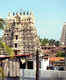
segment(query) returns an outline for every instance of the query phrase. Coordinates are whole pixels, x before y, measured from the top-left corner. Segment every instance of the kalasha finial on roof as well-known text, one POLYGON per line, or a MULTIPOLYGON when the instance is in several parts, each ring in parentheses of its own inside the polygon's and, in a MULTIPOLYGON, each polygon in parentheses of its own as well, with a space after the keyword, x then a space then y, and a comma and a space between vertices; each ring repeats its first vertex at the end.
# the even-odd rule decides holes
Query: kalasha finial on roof
POLYGON ((29 15, 29 11, 27 11, 27 15, 29 15))
POLYGON ((22 15, 22 12, 20 12, 20 15, 22 15))
POLYGON ((20 11, 20 15, 22 15, 23 9, 21 7, 20 11))
POLYGON ((8 12, 8 16, 11 16, 11 14, 12 13, 8 12))
POLYGON ((18 15, 18 12, 16 12, 16 15, 18 15))
POLYGON ((32 11, 31 9, 30 14, 30 15, 34 16, 33 12, 32 11))
POLYGON ((15 12, 13 12, 13 17, 15 14, 15 12))
POLYGON ((26 14, 24 10, 23 15, 25 15, 26 14))

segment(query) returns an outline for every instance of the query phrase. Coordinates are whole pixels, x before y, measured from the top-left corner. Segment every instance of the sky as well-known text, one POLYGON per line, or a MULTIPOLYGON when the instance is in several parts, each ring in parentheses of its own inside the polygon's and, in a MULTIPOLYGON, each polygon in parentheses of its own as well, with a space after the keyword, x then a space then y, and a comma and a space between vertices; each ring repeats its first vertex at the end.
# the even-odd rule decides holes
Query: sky
MULTIPOLYGON (((27 11, 30 10, 28 11, 32 10, 34 14, 35 18, 35 25, 37 30, 38 36, 40 36, 42 38, 46 38, 51 39, 60 40, 61 35, 64 22, 66 22, 66 0, 1 0, 0 3, 0 17, 6 18, 8 14, 8 12, 16 12, 21 10, 22 9, 27 11)), ((0 33, 1 35, 1 31, 0 33)))

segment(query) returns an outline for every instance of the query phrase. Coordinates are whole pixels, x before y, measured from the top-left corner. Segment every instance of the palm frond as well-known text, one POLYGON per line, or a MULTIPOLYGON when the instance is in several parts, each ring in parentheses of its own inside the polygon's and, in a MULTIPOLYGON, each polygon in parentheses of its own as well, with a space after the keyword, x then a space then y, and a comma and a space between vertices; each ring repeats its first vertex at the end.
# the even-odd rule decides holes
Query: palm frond
POLYGON ((0 29, 3 30, 4 28, 5 22, 1 17, 0 19, 0 29))
POLYGON ((4 72, 2 67, 0 65, 0 78, 4 79, 5 77, 4 72))
POLYGON ((8 47, 10 46, 7 46, 5 42, 0 41, 0 46, 4 48, 10 57, 13 57, 14 55, 14 50, 13 52, 12 48, 8 47))

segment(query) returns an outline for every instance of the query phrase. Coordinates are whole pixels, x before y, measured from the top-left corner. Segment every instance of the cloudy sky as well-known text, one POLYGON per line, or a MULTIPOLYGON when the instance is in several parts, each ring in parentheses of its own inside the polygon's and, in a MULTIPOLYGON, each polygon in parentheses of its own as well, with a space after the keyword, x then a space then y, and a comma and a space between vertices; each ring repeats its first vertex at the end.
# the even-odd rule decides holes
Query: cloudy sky
POLYGON ((25 11, 32 10, 35 16, 35 25, 37 29, 38 33, 39 36, 43 38, 47 38, 51 39, 52 38, 58 40, 59 40, 61 35, 62 29, 64 22, 66 22, 66 0, 1 0, 0 3, 0 17, 6 18, 8 14, 9 10, 11 12, 16 11, 20 11, 20 9, 27 10, 25 11))

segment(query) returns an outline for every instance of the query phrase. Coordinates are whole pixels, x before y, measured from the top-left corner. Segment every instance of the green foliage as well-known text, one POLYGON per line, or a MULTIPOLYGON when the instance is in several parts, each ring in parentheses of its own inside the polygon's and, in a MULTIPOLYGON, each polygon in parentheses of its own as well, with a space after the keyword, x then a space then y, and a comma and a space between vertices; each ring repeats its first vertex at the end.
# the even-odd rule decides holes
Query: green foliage
POLYGON ((3 47, 10 56, 13 57, 14 56, 14 52, 11 47, 10 49, 6 44, 5 42, 0 41, 0 47, 3 47))
POLYGON ((5 78, 4 71, 3 73, 3 69, 4 68, 0 67, 0 80, 1 78, 4 79, 5 78))
POLYGON ((55 41, 55 46, 60 46, 60 41, 55 41))
POLYGON ((54 45, 55 44, 55 40, 54 39, 50 39, 49 41, 49 45, 54 45))
POLYGON ((41 45, 45 45, 44 46, 48 44, 48 45, 53 46, 53 45, 58 46, 60 46, 60 41, 57 41, 53 39, 50 39, 50 40, 46 38, 42 39, 43 38, 39 38, 41 45))
POLYGON ((61 51, 58 51, 56 55, 56 57, 64 57, 65 55, 65 53, 61 51))
POLYGON ((5 21, 1 18, 0 19, 0 29, 3 30, 5 25, 5 21))
POLYGON ((41 45, 45 45, 49 43, 48 39, 44 38, 45 39, 40 39, 41 45))

